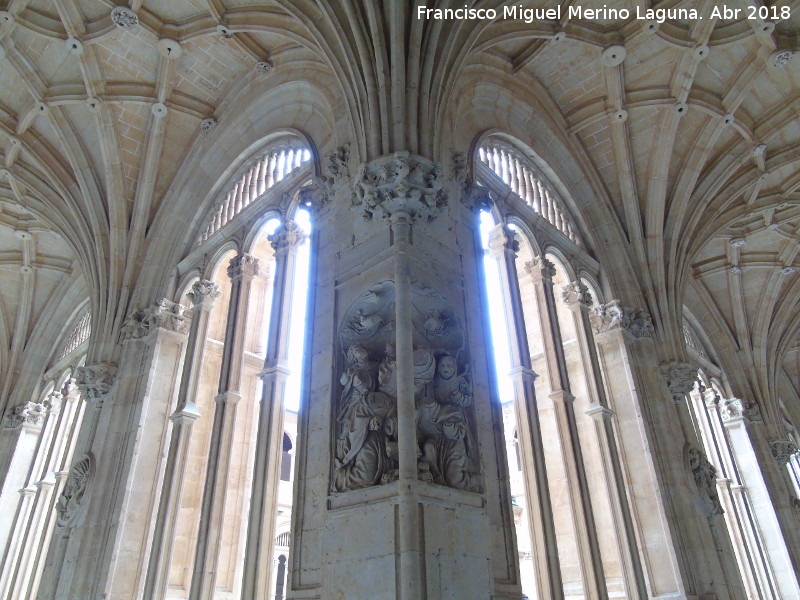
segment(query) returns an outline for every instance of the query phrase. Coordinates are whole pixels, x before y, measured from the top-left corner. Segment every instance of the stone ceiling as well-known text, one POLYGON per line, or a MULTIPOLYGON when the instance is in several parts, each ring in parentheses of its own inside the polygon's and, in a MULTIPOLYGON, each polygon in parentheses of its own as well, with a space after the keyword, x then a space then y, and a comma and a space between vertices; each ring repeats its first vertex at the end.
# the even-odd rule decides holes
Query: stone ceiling
MULTIPOLYGON (((0 368, 17 363, 60 279, 81 278, 90 291, 100 339, 97 354, 107 353, 149 260, 148 244, 177 188, 197 175, 199 150, 245 107, 239 98, 272 94, 299 78, 316 86, 329 101, 332 129, 342 129, 342 120, 375 142, 356 149, 362 160, 401 146, 423 153, 436 151, 436 143, 424 143, 426 132, 448 119, 454 91, 478 87, 483 78, 514 82, 514 95, 544 109, 582 159, 594 195, 606 199, 608 218, 618 226, 644 302, 667 339, 681 329, 670 328, 685 303, 705 329, 727 370, 736 393, 770 404, 797 396, 800 323, 800 148, 800 59, 792 58, 800 36, 800 1, 774 3, 790 7, 791 17, 774 25, 757 19, 679 19, 660 24, 644 20, 584 19, 537 21, 418 23, 401 3, 228 0, 133 0, 129 6, 106 0, 11 0, 0 3, 0 148, 3 170, 0 176, 0 368), (407 123, 411 133, 379 129, 371 100, 379 105, 395 91, 381 67, 396 72, 398 43, 405 63, 419 65, 418 73, 406 75, 403 93, 415 94, 407 114, 386 100, 386 120, 407 123), (398 41, 396 22, 408 33, 398 41)), ((583 7, 695 8, 708 14, 715 2, 670 0, 644 2, 580 2, 583 7)), ((504 96, 476 93, 472 103, 492 104, 493 115, 505 109, 504 96)), ((560 3, 541 0, 522 3, 528 7, 554 7, 560 3)), ((726 5, 746 11, 753 2, 731 0, 726 5)), ((329 130, 319 145, 330 145, 337 134, 329 130)), ((203 175, 215 182, 226 165, 203 175)))

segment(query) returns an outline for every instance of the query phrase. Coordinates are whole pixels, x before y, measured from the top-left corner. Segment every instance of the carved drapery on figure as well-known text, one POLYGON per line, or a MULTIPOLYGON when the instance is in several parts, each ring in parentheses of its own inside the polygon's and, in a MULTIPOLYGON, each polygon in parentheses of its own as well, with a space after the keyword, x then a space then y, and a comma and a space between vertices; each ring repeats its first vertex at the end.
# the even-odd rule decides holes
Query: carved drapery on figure
MULTIPOLYGON (((384 281, 369 288, 347 311, 340 327, 341 392, 334 411, 334 457, 331 484, 333 492, 343 492, 397 480, 398 457, 397 426, 397 390, 395 356, 394 281, 384 281)), ((465 347, 465 335, 457 317, 439 292, 414 283, 411 289, 414 346, 413 365, 417 431, 418 476, 424 481, 470 491, 480 491, 480 474, 472 405, 472 389, 465 347)))
POLYGON ((688 460, 695 484, 703 504, 704 510, 706 514, 709 518, 724 513, 718 496, 716 484, 716 469, 708 460, 703 452, 692 446, 688 447, 688 460))

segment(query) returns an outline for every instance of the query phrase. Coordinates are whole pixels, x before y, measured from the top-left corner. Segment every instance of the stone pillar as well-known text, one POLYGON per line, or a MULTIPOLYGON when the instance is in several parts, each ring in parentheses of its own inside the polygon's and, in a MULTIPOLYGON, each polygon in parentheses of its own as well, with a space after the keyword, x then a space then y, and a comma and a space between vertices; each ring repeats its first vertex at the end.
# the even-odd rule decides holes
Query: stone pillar
POLYGON ((561 335, 553 286, 555 266, 543 256, 526 264, 526 269, 532 282, 544 353, 544 361, 547 371, 547 379, 550 391, 549 395, 555 415, 557 436, 572 516, 573 531, 582 577, 583 592, 586 598, 607 598, 607 593, 582 454, 574 413, 574 398, 572 394, 561 335))
POLYGON ((163 483, 148 566, 144 598, 161 598, 166 593, 169 571, 174 544, 175 531, 183 486, 188 451, 194 422, 201 416, 196 403, 202 367, 202 361, 206 345, 210 311, 221 292, 217 284, 207 279, 195 282, 188 296, 192 302, 192 316, 184 359, 177 408, 170 417, 173 424, 163 483))
POLYGON ((676 417, 675 404, 680 394, 688 393, 694 384, 696 372, 683 365, 661 365, 655 348, 649 344, 654 329, 648 314, 619 305, 617 300, 593 309, 592 324, 606 381, 609 400, 613 400, 621 459, 627 473, 636 473, 626 479, 649 596, 675 594, 688 598, 699 598, 712 593, 718 598, 743 598, 743 592, 725 527, 719 517, 721 510, 716 489, 716 480, 713 467, 696 444, 695 433, 686 438, 684 425, 676 417))
POLYGON ((477 218, 464 204, 461 187, 448 196, 440 168, 424 158, 401 152, 362 165, 355 180, 347 181, 346 165, 337 164, 329 194, 337 198, 321 209, 314 235, 309 359, 305 392, 300 414, 289 599, 329 597, 376 600, 509 599, 521 597, 500 408, 490 383, 485 294, 481 288, 477 218))
POLYGON ((602 378, 602 373, 590 321, 591 298, 588 289, 581 281, 577 280, 564 286, 561 297, 572 312, 582 364, 591 401, 590 409, 586 412, 595 422, 596 443, 602 458, 604 481, 613 515, 615 543, 622 567, 625 597, 647 597, 647 591, 638 549, 636 543, 636 536, 625 487, 624 475, 613 425, 614 413, 609 407, 602 378))
POLYGON ((227 274, 231 280, 231 290, 218 390, 214 414, 208 460, 199 523, 199 529, 191 588, 189 598, 193 600, 213 600, 217 571, 217 562, 221 543, 223 519, 229 473, 237 403, 241 397, 240 388, 251 282, 259 270, 258 259, 246 253, 242 253, 231 259, 227 274))
POLYGON ((269 597, 272 571, 272 552, 274 548, 275 519, 277 514, 276 500, 281 464, 283 434, 284 392, 288 371, 289 329, 292 315, 293 293, 297 251, 307 237, 300 227, 288 219, 276 231, 270 239, 275 255, 275 273, 271 312, 264 368, 259 375, 264 383, 260 405, 252 488, 243 573, 242 600, 258 600, 269 597))
POLYGON ((534 385, 536 376, 531 367, 531 359, 516 265, 517 252, 519 247, 513 231, 501 224, 495 227, 491 234, 489 248, 498 263, 510 345, 511 374, 514 384, 514 399, 517 418, 520 449, 522 457, 534 563, 536 571, 535 578, 538 598, 564 598, 549 489, 542 436, 534 385))

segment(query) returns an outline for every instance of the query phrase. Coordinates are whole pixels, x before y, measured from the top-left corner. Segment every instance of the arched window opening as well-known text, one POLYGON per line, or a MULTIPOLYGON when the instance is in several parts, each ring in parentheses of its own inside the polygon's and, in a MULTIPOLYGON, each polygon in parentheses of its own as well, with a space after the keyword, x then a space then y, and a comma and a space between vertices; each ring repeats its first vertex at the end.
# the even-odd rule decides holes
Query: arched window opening
POLYGON ((275 143, 244 164, 238 171, 217 201, 205 229, 196 244, 201 244, 219 230, 263 194, 311 159, 311 151, 302 141, 294 138, 288 138, 275 143))
POLYGON ((580 244, 576 231, 560 199, 543 176, 539 174, 519 150, 499 139, 491 138, 478 148, 478 156, 480 161, 491 169, 511 190, 538 214, 547 220, 575 244, 580 244))

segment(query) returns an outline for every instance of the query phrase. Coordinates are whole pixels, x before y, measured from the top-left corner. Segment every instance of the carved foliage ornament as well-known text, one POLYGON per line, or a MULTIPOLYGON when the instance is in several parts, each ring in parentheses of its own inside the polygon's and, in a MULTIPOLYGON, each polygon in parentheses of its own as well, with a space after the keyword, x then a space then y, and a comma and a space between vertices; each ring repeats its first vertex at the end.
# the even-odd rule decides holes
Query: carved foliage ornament
POLYGON ((259 274, 259 260, 255 256, 245 253, 241 253, 231 259, 230 263, 227 270, 228 275, 232 280, 251 279, 259 274))
POLYGON ((165 298, 144 309, 132 311, 122 326, 120 333, 122 341, 141 339, 160 328, 182 334, 187 334, 189 326, 189 319, 182 305, 170 301, 165 298))
POLYGON ((118 27, 124 29, 133 29, 140 23, 137 15, 131 8, 124 6, 118 6, 111 10, 111 18, 113 23, 118 27))
POLYGON ((194 283, 191 290, 187 295, 194 306, 198 305, 208 300, 212 302, 221 296, 222 292, 219 285, 212 281, 208 280, 199 280, 194 283))
POLYGON ((276 252, 285 248, 295 248, 301 245, 308 237, 301 227, 291 220, 286 220, 276 229, 275 233, 268 237, 273 248, 276 252))
POLYGON ((721 417, 725 421, 738 418, 744 418, 751 422, 761 422, 760 409, 757 404, 736 398, 730 398, 723 401, 720 408, 721 417))
POLYGON ((56 504, 57 518, 58 525, 63 527, 69 524, 77 515, 94 471, 93 459, 90 455, 85 455, 74 463, 70 470, 65 484, 56 504))
POLYGON ((650 315, 644 311, 621 306, 616 299, 608 303, 594 308, 590 315, 590 321, 595 334, 601 334, 616 330, 620 330, 634 339, 652 339, 654 330, 650 315))
MULTIPOLYGON (((395 288, 393 281, 385 281, 371 287, 356 300, 345 314, 339 331, 340 395, 334 400, 332 492, 342 492, 387 483, 397 479, 398 458, 397 397, 394 309, 395 288)), ((419 478, 430 483, 476 492, 481 490, 481 475, 472 405, 472 387, 465 347, 465 333, 446 299, 437 291, 414 284, 411 290, 413 313, 413 380, 417 414, 417 465, 419 478)))
POLYGON ((43 404, 30 401, 22 405, 17 406, 7 411, 3 420, 3 427, 6 429, 15 429, 25 424, 32 425, 41 425, 46 415, 46 408, 43 404))
POLYGON ((660 370, 675 402, 682 402, 693 388, 698 378, 698 368, 691 364, 675 361, 661 364, 660 370))
POLYGON ((561 294, 562 301, 569 305, 580 304, 586 306, 590 306, 592 303, 592 298, 587 286, 580 281, 576 280, 563 286, 561 294))
POLYGON ((716 469, 708 460, 703 452, 694 447, 689 446, 688 451, 688 457, 689 467, 692 473, 695 484, 703 504, 704 512, 708 518, 724 513, 718 496, 716 484, 716 469))
POLYGON ((92 365, 88 365, 76 368, 76 382, 84 399, 90 402, 98 402, 104 399, 108 395, 114 380, 116 374, 117 366, 111 363, 99 363, 92 365))
POLYGON ((775 459, 781 467, 785 466, 794 455, 798 453, 798 448, 794 441, 789 439, 782 439, 769 442, 770 449, 775 459))
POLYGON ((516 236, 515 231, 506 225, 494 229, 490 235, 489 240, 489 249, 494 253, 498 253, 505 251, 512 253, 515 257, 519 250, 520 246, 516 236))
POLYGON ((439 164, 435 164, 422 157, 410 155, 406 150, 361 165, 353 181, 353 203, 362 207, 362 216, 369 221, 374 215, 388 217, 397 212, 408 213, 412 218, 432 221, 437 217, 439 212, 447 203, 447 195, 444 187, 446 181, 439 164))

